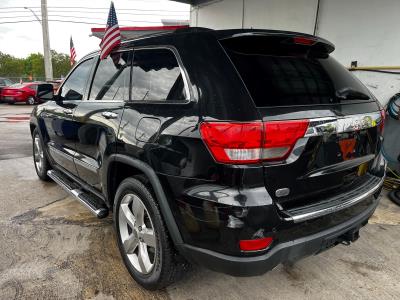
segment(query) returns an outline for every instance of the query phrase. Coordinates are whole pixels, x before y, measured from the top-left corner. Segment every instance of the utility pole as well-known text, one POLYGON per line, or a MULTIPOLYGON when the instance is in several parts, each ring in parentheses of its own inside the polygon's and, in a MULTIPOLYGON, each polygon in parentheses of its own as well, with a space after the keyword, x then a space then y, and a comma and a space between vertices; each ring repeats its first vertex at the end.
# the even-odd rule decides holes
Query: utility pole
POLYGON ((48 0, 41 0, 41 8, 42 20, 41 24, 42 26, 43 44, 44 56, 45 74, 46 80, 52 80, 53 78, 53 73, 51 57, 50 46, 49 35, 48 22, 47 1, 48 0))

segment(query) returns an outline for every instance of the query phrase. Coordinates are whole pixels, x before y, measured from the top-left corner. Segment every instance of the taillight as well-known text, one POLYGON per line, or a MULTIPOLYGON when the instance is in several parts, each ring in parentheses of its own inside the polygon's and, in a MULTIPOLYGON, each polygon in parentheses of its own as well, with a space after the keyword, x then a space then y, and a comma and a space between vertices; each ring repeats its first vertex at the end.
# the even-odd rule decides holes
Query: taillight
POLYGON ((271 244, 273 240, 273 238, 271 237, 265 237, 265 238, 249 240, 240 240, 239 242, 239 246, 242 251, 255 251, 262 250, 268 248, 271 244))
POLYGON ((381 117, 381 121, 379 125, 379 129, 382 135, 383 135, 385 122, 386 117, 386 113, 385 109, 381 109, 380 111, 381 117))
POLYGON ((304 137, 304 136, 309 124, 309 120, 298 120, 294 121, 281 121, 265 122, 265 135, 264 142, 262 159, 268 161, 284 160, 288 157, 298 139, 304 137))
POLYGON ((299 120, 297 121, 287 121, 257 122, 247 122, 243 123, 235 122, 203 122, 200 126, 200 132, 203 139, 214 158, 217 162, 235 164, 246 164, 257 163, 263 161, 281 161, 286 159, 289 155, 298 139, 304 136, 309 124, 309 120, 299 120))
POLYGON ((261 156, 261 152, 263 125, 261 122, 238 123, 226 122, 203 122, 200 126, 200 132, 202 137, 216 161, 223 163, 254 163, 259 161, 261 156))

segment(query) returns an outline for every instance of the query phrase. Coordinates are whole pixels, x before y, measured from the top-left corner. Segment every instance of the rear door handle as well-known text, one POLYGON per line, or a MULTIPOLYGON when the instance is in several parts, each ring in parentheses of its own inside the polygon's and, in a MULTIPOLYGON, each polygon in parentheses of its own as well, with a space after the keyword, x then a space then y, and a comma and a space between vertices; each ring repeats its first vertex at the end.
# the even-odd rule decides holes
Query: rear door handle
POLYGON ((64 108, 63 113, 67 115, 72 115, 73 113, 74 112, 70 109, 65 109, 64 108))
POLYGON ((102 112, 102 116, 107 119, 115 119, 119 116, 118 115, 117 113, 105 111, 106 112, 102 112))

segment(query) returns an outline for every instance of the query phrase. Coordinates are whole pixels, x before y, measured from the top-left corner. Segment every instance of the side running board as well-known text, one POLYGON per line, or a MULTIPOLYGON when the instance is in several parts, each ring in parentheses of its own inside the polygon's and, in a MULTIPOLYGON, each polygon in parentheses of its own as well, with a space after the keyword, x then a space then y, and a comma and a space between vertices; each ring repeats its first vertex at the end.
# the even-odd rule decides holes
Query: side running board
POLYGON ((96 196, 89 192, 83 190, 78 184, 67 177, 60 172, 55 170, 48 170, 47 175, 52 179, 66 191, 73 196, 89 209, 90 211, 100 219, 104 218, 108 216, 109 210, 102 200, 96 196))

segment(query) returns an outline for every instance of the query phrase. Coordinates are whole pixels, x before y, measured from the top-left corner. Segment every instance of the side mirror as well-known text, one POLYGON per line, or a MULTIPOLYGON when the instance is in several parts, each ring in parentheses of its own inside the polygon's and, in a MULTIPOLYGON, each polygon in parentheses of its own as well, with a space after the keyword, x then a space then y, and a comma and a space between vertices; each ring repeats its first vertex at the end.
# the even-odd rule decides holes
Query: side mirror
POLYGON ((49 101, 54 100, 54 92, 53 85, 51 84, 39 84, 37 87, 37 98, 41 101, 49 101))

